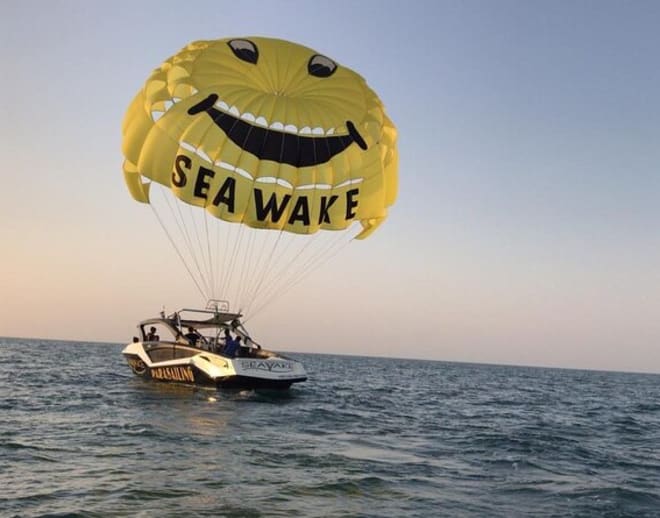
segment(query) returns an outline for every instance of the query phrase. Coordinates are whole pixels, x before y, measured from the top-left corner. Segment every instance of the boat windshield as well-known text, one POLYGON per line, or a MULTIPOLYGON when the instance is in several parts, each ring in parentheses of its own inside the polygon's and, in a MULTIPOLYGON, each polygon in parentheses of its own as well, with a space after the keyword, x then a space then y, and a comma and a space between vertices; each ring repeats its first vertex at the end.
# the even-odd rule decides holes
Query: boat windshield
POLYGON ((177 333, 172 327, 162 322, 155 321, 151 322, 140 324, 140 332, 142 336, 142 340, 146 342, 163 342, 161 341, 171 342, 175 341, 177 333))

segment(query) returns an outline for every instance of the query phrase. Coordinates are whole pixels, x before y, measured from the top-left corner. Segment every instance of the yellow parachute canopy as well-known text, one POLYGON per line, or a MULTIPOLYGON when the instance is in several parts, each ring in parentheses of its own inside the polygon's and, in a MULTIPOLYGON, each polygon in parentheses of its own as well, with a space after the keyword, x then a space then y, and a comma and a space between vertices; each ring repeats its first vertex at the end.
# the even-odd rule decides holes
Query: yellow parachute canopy
POLYGON ((124 178, 132 197, 150 205, 201 294, 207 299, 232 299, 246 314, 255 304, 262 308, 334 254, 353 238, 363 239, 382 223, 397 194, 397 169, 396 130, 379 99, 360 75, 309 48, 282 40, 254 37, 193 42, 154 70, 129 107, 123 125, 124 178))
POLYGON ((366 238, 384 219, 397 193, 397 167, 396 130, 379 99, 360 75, 311 49, 287 41, 258 37, 193 42, 169 59, 153 72, 128 108, 123 125, 124 174, 129 191, 136 200, 149 203, 151 182, 162 185, 187 204, 202 208, 218 219, 251 227, 311 235, 319 230, 344 230, 358 220, 362 228, 356 238, 366 238))

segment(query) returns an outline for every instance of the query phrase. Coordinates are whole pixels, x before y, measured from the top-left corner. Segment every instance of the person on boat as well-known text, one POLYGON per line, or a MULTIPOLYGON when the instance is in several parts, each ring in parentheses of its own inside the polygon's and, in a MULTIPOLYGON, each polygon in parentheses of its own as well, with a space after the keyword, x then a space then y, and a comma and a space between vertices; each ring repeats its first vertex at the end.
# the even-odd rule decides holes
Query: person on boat
POLYGON ((230 333, 228 329, 225 330, 225 344, 223 352, 225 356, 234 357, 236 353, 239 349, 241 345, 241 337, 242 336, 238 335, 234 338, 232 338, 230 333))
POLYGON ((189 342, 193 346, 197 344, 201 337, 199 333, 192 327, 188 327, 188 331, 189 332, 184 335, 185 337, 189 342))
POLYGON ((156 328, 152 326, 150 329, 150 331, 147 336, 147 341, 159 341, 160 339, 158 334, 156 334, 156 328))

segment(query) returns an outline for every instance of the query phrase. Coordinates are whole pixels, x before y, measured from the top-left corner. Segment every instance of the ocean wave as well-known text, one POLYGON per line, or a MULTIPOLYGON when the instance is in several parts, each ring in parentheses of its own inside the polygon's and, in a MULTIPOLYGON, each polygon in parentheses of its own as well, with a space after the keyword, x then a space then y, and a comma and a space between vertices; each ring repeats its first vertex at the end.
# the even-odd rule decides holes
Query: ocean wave
POLYGON ((217 516, 392 517, 465 516, 469 517, 568 516, 656 516, 660 505, 660 404, 660 377, 636 375, 317 355, 298 355, 311 373, 308 382, 279 395, 250 391, 202 390, 194 387, 146 382, 135 377, 120 357, 121 346, 3 339, 0 358, 14 357, 18 363, 0 362, 0 388, 7 396, 0 402, 1 514, 9 516, 217 516), (14 367, 29 364, 32 370, 14 367))

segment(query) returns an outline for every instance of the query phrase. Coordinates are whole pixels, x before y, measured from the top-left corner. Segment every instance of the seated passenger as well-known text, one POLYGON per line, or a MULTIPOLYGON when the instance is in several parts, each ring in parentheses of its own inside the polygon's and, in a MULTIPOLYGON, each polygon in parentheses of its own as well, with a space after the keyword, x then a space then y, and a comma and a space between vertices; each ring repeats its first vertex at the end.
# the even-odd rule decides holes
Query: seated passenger
POLYGON ((159 339, 160 339, 158 334, 156 334, 156 328, 151 326, 150 331, 147 335, 146 340, 149 341, 159 341, 159 339))
POLYGON ((189 332, 184 335, 191 345, 196 345, 198 341, 199 341, 201 337, 199 333, 192 327, 188 327, 188 331, 189 332))

